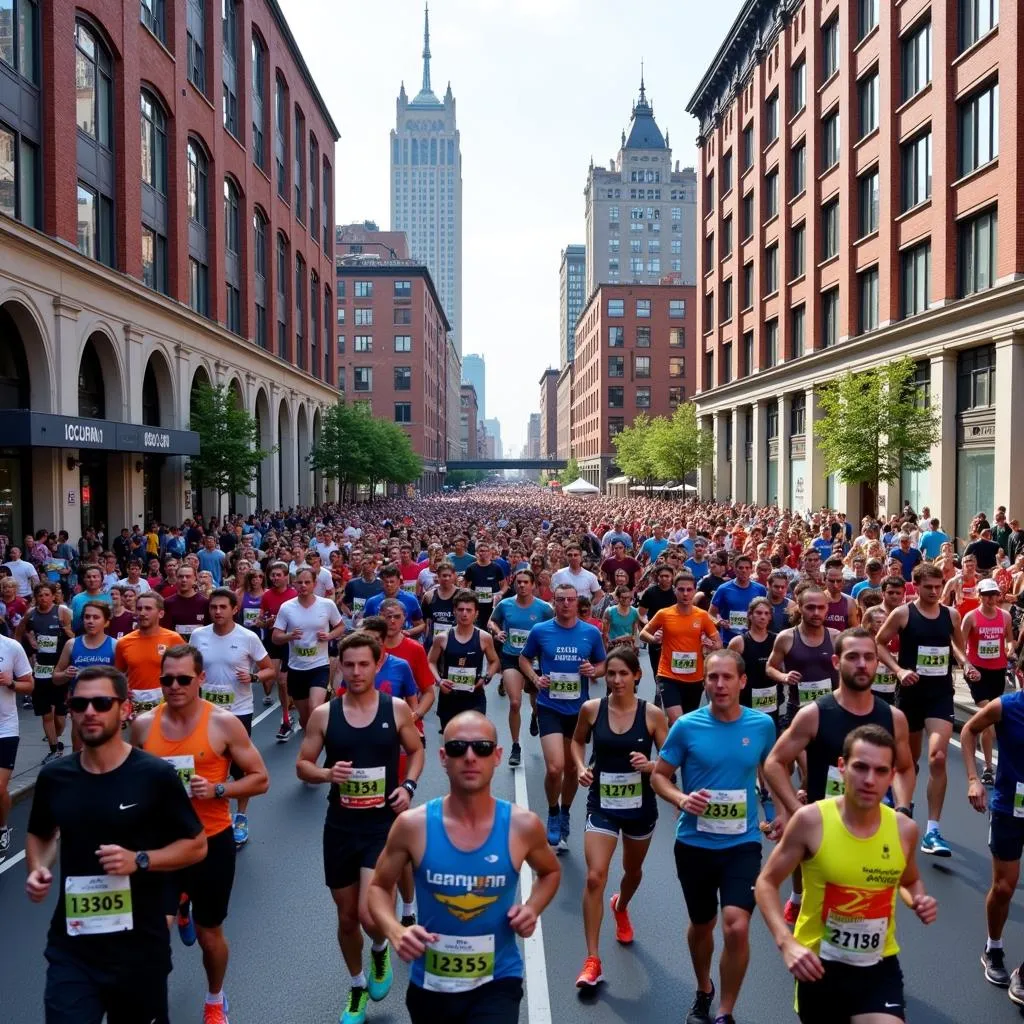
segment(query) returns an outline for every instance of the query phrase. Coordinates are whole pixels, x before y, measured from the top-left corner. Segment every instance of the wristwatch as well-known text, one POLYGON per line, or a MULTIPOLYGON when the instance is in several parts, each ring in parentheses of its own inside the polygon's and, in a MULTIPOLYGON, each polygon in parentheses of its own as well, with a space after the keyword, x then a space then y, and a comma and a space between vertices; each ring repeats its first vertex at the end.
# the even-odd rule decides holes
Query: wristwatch
POLYGON ((217 783, 214 787, 214 797, 218 799, 222 799, 225 795, 225 785, 222 783, 217 783))
POLYGON ((910 818, 914 817, 910 807, 906 806, 899 806, 894 808, 896 812, 904 815, 910 818))
POLYGON ((144 872, 148 870, 150 866, 150 858, 147 852, 143 851, 138 851, 135 856, 135 862, 137 870, 144 872))
POLYGON ((417 786, 416 780, 407 779, 400 785, 406 789, 410 796, 410 799, 414 797, 417 786))

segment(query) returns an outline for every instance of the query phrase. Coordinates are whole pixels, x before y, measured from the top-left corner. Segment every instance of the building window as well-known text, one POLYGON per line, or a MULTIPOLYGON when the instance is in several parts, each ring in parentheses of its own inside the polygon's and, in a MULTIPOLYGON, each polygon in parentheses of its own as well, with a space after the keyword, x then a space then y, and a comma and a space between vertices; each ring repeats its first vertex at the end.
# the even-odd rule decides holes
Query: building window
POLYGON ((187 0, 186 14, 187 70, 187 78, 201 93, 206 94, 206 60, 205 49, 206 5, 205 0, 187 0))
POLYGON ((958 224, 958 265, 959 293, 961 297, 993 287, 996 277, 996 251, 997 217, 996 209, 992 208, 958 224))
POLYGON ((822 260, 828 260, 838 255, 839 241, 839 201, 837 197, 825 205, 822 214, 822 260))
POLYGON ((685 357, 669 357, 669 378, 682 378, 685 374, 685 357))
POLYGON ((679 386, 671 386, 669 389, 669 401, 670 411, 674 411, 684 400, 684 388, 679 386))
POLYGON ((685 317, 685 300, 669 300, 669 317, 674 319, 685 317))
POLYGON ((610 317, 620 317, 624 316, 624 299, 609 299, 607 305, 607 315, 610 317))
POLYGON ((412 289, 410 280, 396 280, 393 285, 395 298, 410 298, 412 289))
POLYGON ((288 108, 287 89, 281 76, 277 75, 275 81, 274 115, 275 121, 274 146, 275 174, 277 194, 287 202, 288 198, 287 161, 287 114, 288 108))
POLYGON ((252 87, 252 157, 255 164, 266 171, 265 128, 266 110, 265 106, 266 50, 258 36, 253 34, 251 41, 252 87))
POLYGON ((805 433, 806 396, 804 392, 799 392, 791 396, 790 413, 790 436, 799 436, 805 433))
POLYGON ((639 379, 649 378, 651 375, 651 357, 646 355, 634 355, 634 378, 639 379))
POLYGON ((610 326, 608 329, 608 343, 609 347, 624 347, 624 327, 620 326, 610 326))
POLYGON ((837 286, 827 291, 822 294, 822 314, 823 318, 822 347, 827 348, 835 346, 838 342, 839 332, 839 290, 837 286))
POLYGON ((996 362, 994 345, 987 344, 960 352, 957 359, 957 413, 979 408, 986 408, 995 405, 995 377, 996 362))
POLYGON ((225 244, 226 250, 231 254, 237 257, 240 251, 239 240, 239 196, 237 187, 229 177, 224 179, 224 222, 225 244))
POLYGON ((837 72, 839 64, 839 19, 835 16, 822 30, 822 80, 827 81, 837 72))
POLYGON ((346 340, 344 335, 339 334, 336 337, 337 355, 345 355, 346 340))
POLYGON ((340 392, 345 392, 346 388, 346 380, 345 367, 340 365, 337 367, 337 387, 340 392))
POLYGON ((793 149, 791 165, 792 169, 792 184, 793 190, 792 194, 794 198, 802 194, 806 188, 806 143, 801 143, 793 149))
POLYGON ((166 120, 162 107, 152 94, 143 90, 140 97, 141 103, 140 121, 141 127, 141 161, 142 181, 162 196, 166 196, 167 184, 166 120))
POLYGON ((267 299, 267 269, 268 265, 267 246, 267 221, 261 210, 257 208, 253 213, 252 223, 253 231, 253 254, 255 309, 255 342, 260 348, 267 349, 269 344, 266 303, 267 299))
POLYGON ((187 184, 186 199, 187 209, 190 219, 204 228, 207 227, 208 220, 207 205, 207 160, 198 143, 190 139, 187 144, 187 184))
POLYGON ((741 227, 743 235, 743 240, 750 238, 754 232, 754 195, 752 191, 742 197, 741 206, 741 227))
POLYGON ((860 123, 860 138, 864 137, 878 128, 879 104, 879 73, 875 71, 858 83, 860 123))
POLYGON ((411 325, 412 321, 412 309, 408 307, 397 307, 393 309, 393 323, 396 325, 411 325))
POLYGON ((685 332, 683 328, 672 328, 669 332, 669 348, 685 347, 685 332))
POLYGON ((745 171, 753 165, 754 153, 754 133, 753 126, 751 125, 743 129, 741 150, 742 152, 742 169, 745 171))
POLYGON ((209 316, 209 300, 208 267, 195 258, 190 256, 188 261, 189 283, 189 305, 196 312, 204 316, 209 316))
POLYGON ((624 388, 621 386, 610 386, 608 389, 608 407, 613 408, 624 408, 624 388))
POLYGON ((624 356, 620 355, 612 355, 608 357, 608 376, 617 378, 624 377, 624 356))
POLYGON ((277 347, 277 355, 283 359, 287 359, 288 351, 288 318, 289 306, 287 300, 287 290, 289 279, 289 266, 288 241, 280 231, 277 235, 276 250, 276 275, 277 347))
POLYGON ((744 265, 743 272, 743 290, 742 301, 744 310, 752 308, 754 301, 754 265, 752 261, 744 265))
POLYGON ((353 341, 353 351, 357 353, 367 353, 372 352, 373 346, 373 335, 355 335, 353 341))
POLYGON ((993 83, 959 104, 958 113, 960 140, 959 152, 960 174, 967 174, 995 159, 999 153, 999 83, 993 83))
POLYGON ((792 229, 791 243, 792 259, 792 278, 797 279, 805 274, 805 259, 806 231, 805 224, 802 223, 792 229))
POLYGON ((879 324, 879 271, 877 266, 864 271, 858 275, 860 304, 860 320, 859 325, 860 333, 866 333, 877 329, 879 324))
POLYGON ((792 70, 792 111, 794 115, 802 111, 806 105, 806 60, 801 60, 792 70))
POLYGON ((764 363, 767 368, 774 367, 778 361, 778 323, 777 319, 773 319, 765 324, 765 358, 764 363))
POLYGON ((227 305, 226 312, 226 327, 236 333, 241 333, 241 281, 239 192, 232 179, 224 178, 224 240, 226 252, 225 265, 225 276, 227 305))
POLYGON ((295 308, 295 365, 300 369, 306 370, 305 327, 306 264, 301 254, 296 254, 295 261, 295 284, 294 288, 295 308))
POLYGON ((624 417, 609 417, 608 423, 609 429, 609 441, 623 431, 624 427, 624 417))
POLYGON ((901 252, 901 269, 902 285, 901 308, 902 316, 907 317, 924 312, 928 308, 930 293, 930 273, 931 251, 930 240, 901 252))
POLYGON ((765 217, 767 221, 778 215, 778 179, 779 181, 778 171, 773 171, 765 177, 765 217))
POLYGON ((765 101, 765 144, 768 145, 775 141, 778 137, 779 129, 779 115, 778 108, 779 102, 778 93, 777 91, 765 101))
POLYGON ((651 299, 636 299, 635 316, 638 318, 650 318, 651 314, 651 299))
POLYGON ((904 102, 922 90, 932 79, 932 26, 930 18, 904 38, 902 45, 902 80, 904 102))
POLYGON ((345 324, 346 320, 346 314, 345 307, 339 304, 337 308, 336 315, 336 322, 339 324, 345 324))
POLYGON ((839 115, 838 111, 825 118, 823 125, 823 153, 822 170, 826 171, 838 163, 840 152, 840 136, 839 115))
POLYGON ((635 393, 635 404, 638 409, 649 409, 651 404, 651 387, 637 387, 635 393))
POLYGON ((161 42, 165 42, 165 0, 140 0, 140 17, 142 22, 161 42))
POLYGON ((410 424, 412 421, 412 408, 411 403, 394 403, 394 423, 410 424))
POLYGON ((354 324, 357 326, 372 326, 374 321, 372 307, 358 307, 354 309, 354 324))
POLYGON ((353 371, 353 387, 355 392, 372 392, 372 383, 373 367, 355 367, 353 371))
POLYGON ((743 375, 750 375, 754 370, 754 334, 752 330, 744 333, 742 340, 743 350, 742 356, 743 360, 743 375))
POLYGON ((722 157, 722 189, 723 195, 727 194, 733 188, 732 175, 732 155, 731 151, 722 157))
POLYGON ((324 159, 322 173, 321 210, 323 237, 323 251, 328 256, 331 251, 331 238, 333 231, 333 218, 331 197, 332 193, 332 178, 331 165, 324 159))
POLYGON ((397 353, 411 353, 411 336, 405 335, 394 336, 394 351, 397 353))
POLYGON ((860 178, 858 183, 859 201, 859 234, 862 238, 877 231, 879 227, 879 206, 880 202, 879 183, 879 173, 877 168, 860 178))
POLYGON ((858 41, 864 38, 878 25, 879 17, 879 0, 858 0, 858 41))
POLYGON ((777 438, 779 425, 778 420, 779 416, 778 411, 779 407, 777 402, 773 402, 769 404, 766 415, 766 439, 771 440, 777 438))
POLYGON ((167 269, 166 238, 150 227, 143 225, 141 232, 142 278, 143 282, 148 288, 167 294, 167 269))
POLYGON ((732 319, 733 313, 733 293, 732 278, 723 281, 721 295, 722 306, 721 321, 723 323, 732 319))
POLYGON ((142 90, 140 96, 141 160, 141 174, 143 189, 141 209, 143 282, 149 287, 164 294, 168 292, 167 245, 167 157, 166 122, 163 109, 151 93, 142 90))
POLYGON ((294 161, 293 172, 295 215, 297 220, 304 223, 306 219, 305 200, 305 119, 300 109, 296 104, 294 114, 293 147, 294 161))
POLYGON ((732 246, 733 242, 732 237, 732 231, 733 223, 732 216, 728 216, 723 223, 722 236, 722 259, 729 257, 732 253, 732 246))
POLYGON ((765 296, 770 295, 778 291, 779 284, 778 263, 778 245, 774 244, 765 251, 764 266, 764 278, 765 296))
MULTIPOLYGON (((705 182, 705 208, 708 212, 715 206, 715 184, 714 173, 709 173, 705 182)), ((642 220, 642 209, 640 212, 642 220)))
POLYGON ((805 354, 805 327, 806 311, 804 306, 800 306, 792 310, 791 325, 791 348, 792 358, 799 358, 805 354))
POLYGON ((713 291, 712 293, 705 295, 704 304, 705 304, 704 315, 704 325, 705 332, 709 331, 714 328, 715 316, 715 299, 713 291))
POLYGON ((650 348, 651 342, 651 328, 646 326, 636 328, 636 339, 635 343, 637 348, 650 348))
POLYGON ((412 387, 412 368, 408 366, 396 366, 394 369, 394 390, 399 391, 409 391, 412 387))
POLYGON ((39 227, 38 147, 23 137, 0 124, 0 212, 33 227, 39 227))
POLYGON ((226 130, 236 138, 240 138, 237 96, 237 79, 238 23, 236 0, 222 0, 222 49, 223 123, 226 130))
POLYGON ((356 281, 354 287, 354 298, 373 298, 373 281, 356 281))
POLYGON ((309 228, 311 237, 314 243, 318 245, 320 240, 320 199, 319 194, 320 172, 320 162, 318 142, 311 132, 310 134, 309 151, 309 228))
POLYGON ((189 302, 193 310, 205 316, 209 316, 208 243, 208 164, 206 156, 199 143, 193 139, 189 139, 186 146, 186 207, 190 220, 194 226, 188 233, 189 267, 189 302))
POLYGON ((960 0, 960 33, 961 51, 969 48, 997 25, 999 20, 999 0, 960 0))
POLYGON ((932 134, 930 129, 902 146, 903 196, 903 211, 909 210, 930 198, 932 185, 932 134))

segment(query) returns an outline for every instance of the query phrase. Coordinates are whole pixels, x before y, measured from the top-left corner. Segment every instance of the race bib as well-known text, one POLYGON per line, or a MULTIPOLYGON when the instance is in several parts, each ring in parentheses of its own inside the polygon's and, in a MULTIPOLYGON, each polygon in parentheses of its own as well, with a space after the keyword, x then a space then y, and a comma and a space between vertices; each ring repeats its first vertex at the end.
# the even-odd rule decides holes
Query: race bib
POLYGON ((747 830, 747 792, 743 789, 730 789, 726 790, 710 790, 710 801, 704 812, 697 820, 696 825, 698 831, 725 835, 743 835, 747 830))
POLYGON ((260 618, 260 609, 257 607, 243 609, 243 613, 242 622, 245 627, 254 627, 260 618))
POLYGON ((65 881, 65 905, 67 934, 71 936, 103 934, 133 930, 132 897, 129 878, 125 876, 101 875, 97 876, 68 876, 65 881))
POLYGON ((56 654, 57 650, 57 645, 58 637, 50 635, 39 635, 37 639, 38 652, 41 654, 56 654))
POLYGON ((961 594, 962 600, 971 600, 977 598, 977 587, 961 586, 961 594))
POLYGON ((493 591, 489 588, 477 588, 475 592, 480 604, 491 604, 493 599, 493 591))
POLYGON ((187 793, 191 794, 190 785, 190 781, 195 773, 195 761, 193 755, 173 755, 161 758, 174 768, 187 793))
POLYGON ((36 679, 48 679, 53 677, 55 666, 36 663, 33 669, 33 674, 36 679))
POLYGON ((880 694, 894 694, 896 689, 897 679, 895 674, 883 669, 879 669, 876 674, 872 687, 873 691, 880 694))
POLYGON ((353 599, 353 613, 358 616, 362 614, 366 603, 366 599, 357 597, 353 599))
POLYGON ((778 695, 776 686, 761 688, 754 688, 751 692, 751 705, 752 709, 768 714, 774 713, 777 709, 778 705, 778 695))
POLYGON ((579 673, 570 673, 550 672, 549 677, 550 682, 549 693, 552 699, 559 700, 578 700, 582 694, 581 679, 579 673))
POLYGON ((1024 818, 1024 783, 1016 783, 1013 806, 1013 816, 1016 818, 1024 818))
POLYGON ((830 680, 819 680, 817 681, 801 681, 798 685, 799 705, 803 706, 812 702, 821 696, 832 693, 832 685, 830 680))
POLYGON ((930 677, 939 677, 947 675, 949 670, 949 664, 950 650, 949 646, 936 646, 918 645, 916 671, 919 676, 930 677))
POLYGON ((507 636, 509 646, 521 650, 525 647, 529 631, 521 629, 509 629, 507 636))
POLYGON ((697 653, 686 651, 671 651, 671 669, 672 673, 691 675, 696 673, 697 669, 697 653))
POLYGON ((408 593, 415 594, 417 586, 417 580, 403 580, 401 587, 402 590, 408 593))
POLYGON ((339 798, 341 806, 356 809, 366 809, 384 807, 386 798, 386 769, 383 765, 363 768, 353 768, 350 777, 343 783, 339 784, 339 798))
POLYGON ((600 808, 613 811, 639 809, 642 805, 642 790, 641 773, 636 771, 621 773, 607 772, 601 771, 599 775, 600 808))
POLYGON ((235 694, 234 690, 225 691, 219 690, 210 690, 203 688, 200 692, 201 698, 219 707, 230 708, 233 704, 235 700, 235 694))
POLYGON ((991 660, 1000 658, 1001 648, 1001 641, 998 639, 979 639, 977 646, 977 652, 979 659, 991 660))
POLYGON ((740 631, 746 628, 748 624, 748 613, 745 611, 731 610, 728 617, 729 629, 736 631, 740 631))
POLYGON ((428 947, 424 955, 424 989, 447 993, 457 993, 470 991, 493 980, 495 957, 495 935, 469 936, 457 936, 439 935, 437 941, 428 947))
POLYGON ((447 673, 447 678, 451 682, 453 690, 463 692, 472 692, 476 689, 477 673, 476 667, 461 667, 453 666, 448 668, 447 673))
POLYGON ((146 689, 131 690, 130 693, 133 712, 139 714, 151 710, 163 702, 163 694, 160 688, 146 689))
POLYGON ((445 637, 451 630, 453 628, 451 624, 435 622, 434 625, 434 637, 445 637))
POLYGON ((892 889, 864 890, 827 883, 823 903, 824 928, 819 951, 819 958, 864 967, 879 963, 883 956, 892 904, 892 889))
POLYGON ((293 650, 296 657, 315 657, 319 653, 319 649, 318 645, 309 645, 295 644, 293 650))
POLYGON ((838 797, 845 795, 845 782, 837 766, 829 766, 827 774, 825 793, 825 797, 838 797))

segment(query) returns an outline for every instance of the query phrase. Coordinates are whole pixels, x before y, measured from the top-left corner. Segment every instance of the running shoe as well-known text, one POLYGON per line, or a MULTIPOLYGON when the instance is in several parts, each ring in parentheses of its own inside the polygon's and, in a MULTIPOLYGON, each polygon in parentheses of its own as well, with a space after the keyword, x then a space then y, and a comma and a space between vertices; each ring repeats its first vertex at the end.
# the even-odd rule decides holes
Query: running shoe
POLYGON ((522 761, 521 747, 519 743, 513 743, 511 749, 508 763, 510 767, 517 767, 521 765, 522 761))
POLYGON ((207 1002, 204 1003, 203 1020, 203 1024, 229 1024, 228 1016, 229 1004, 226 994, 224 994, 222 1003, 215 1004, 207 1002))
POLYGON ((237 848, 246 844, 249 837, 249 828, 247 815, 240 813, 235 813, 233 820, 233 838, 237 848))
POLYGON ((13 832, 13 828, 9 826, 0 827, 0 863, 3 863, 7 858, 11 845, 13 832))
POLYGON ((784 908, 784 918, 787 924, 792 926, 796 924, 800 911, 800 904, 794 903, 791 897, 787 901, 784 908))
POLYGON ((65 746, 62 741, 58 740, 57 744, 57 748, 60 755, 63 755, 65 751, 65 746))
POLYGON ((368 980, 368 991, 370 998, 374 1001, 381 1001, 386 997, 392 986, 393 976, 390 953, 390 947, 386 945, 383 950, 376 951, 371 948, 371 968, 368 980))
POLYGON ((1017 1005, 1024 1007, 1024 982, 1022 982, 1020 974, 1021 968, 1019 967, 1011 973, 1008 988, 1008 998, 1017 1005))
POLYGON ((283 723, 276 734, 275 738, 277 742, 282 743, 287 741, 291 738, 292 732, 292 726, 290 721, 283 723))
POLYGON ((505 685, 503 679, 498 684, 497 691, 498 695, 503 697, 507 695, 506 694, 505 685))
POLYGON ((593 988, 603 981, 603 976, 601 960, 595 956, 588 956, 585 960, 581 971, 576 980, 576 987, 580 989, 585 988, 593 988))
POLYGON ((368 991, 366 987, 354 987, 350 991, 347 1003, 340 1017, 339 1024, 364 1024, 367 1015, 368 991))
POLYGON ((710 1009, 715 997, 715 988, 713 982, 711 991, 706 993, 698 990, 693 1004, 685 1020, 685 1024, 713 1024, 710 1013, 710 1009))
POLYGON ((570 812, 566 809, 562 809, 560 813, 560 836, 558 844, 558 848, 559 852, 567 852, 569 849, 568 841, 570 833, 570 812))
POLYGON ((981 775, 981 781, 984 786, 989 787, 994 786, 995 779, 994 778, 994 773, 992 769, 986 766, 981 775))
POLYGON ((41 761, 41 765, 46 765, 60 758, 63 752, 59 748, 48 752, 41 761))
POLYGON ((986 980, 992 984, 1001 987, 1007 987, 1010 983, 1010 976, 1005 968, 1003 948, 994 948, 983 952, 981 959, 986 980))
POLYGON ((539 726, 536 713, 532 713, 529 729, 530 735, 536 737, 539 735, 539 726))
POLYGON ((631 944, 634 940, 634 930, 627 910, 617 910, 619 896, 618 892, 610 898, 610 908, 614 917, 616 929, 616 940, 621 944, 631 944))
POLYGON ((714 1024, 735 1024, 735 1018, 730 1014, 721 1014, 714 1019, 714 1024))
POLYGON ((416 924, 417 919, 415 914, 409 914, 402 917, 400 922, 403 927, 411 927, 416 924))
POLYGON ((195 944, 197 937, 192 914, 191 902, 188 896, 183 894, 179 903, 177 918, 177 927, 180 938, 184 945, 191 946, 195 944))
POLYGON ((952 850, 943 838, 937 828, 933 828, 925 833, 920 846, 920 851, 925 854, 943 858, 948 858, 952 856, 952 850))
POLYGON ((547 841, 549 846, 557 848, 561 838, 561 830, 560 815, 556 812, 554 813, 549 813, 547 821, 547 841))
POLYGON ((263 699, 263 704, 266 708, 273 704, 273 698, 269 695, 265 695, 263 699))

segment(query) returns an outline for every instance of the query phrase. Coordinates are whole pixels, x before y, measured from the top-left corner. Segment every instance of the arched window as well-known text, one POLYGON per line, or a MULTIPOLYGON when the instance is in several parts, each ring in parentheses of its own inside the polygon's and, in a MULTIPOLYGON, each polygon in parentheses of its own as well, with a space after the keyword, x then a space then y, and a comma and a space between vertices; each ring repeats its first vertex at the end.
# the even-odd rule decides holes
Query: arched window
POLYGON ((78 412, 81 417, 106 419, 105 400, 105 391, 102 366, 95 346, 91 338, 86 343, 80 362, 78 380, 78 412))
POLYGON ((168 293, 167 242, 168 203, 167 198, 167 156, 166 119, 163 107, 153 93, 145 89, 140 92, 141 164, 142 191, 141 200, 141 223, 142 280, 147 286, 163 293, 168 293))
POLYGON ((240 209, 239 192, 237 186, 231 178, 224 178, 224 221, 226 302, 225 323, 229 330, 240 334, 242 329, 241 313, 242 309, 241 286, 242 273, 240 251, 240 209))
POLYGON ((205 154, 196 140, 189 139, 187 146, 187 207, 190 218, 205 229, 208 224, 207 190, 208 186, 208 162, 205 154))
POLYGON ((288 240, 282 232, 278 232, 276 242, 275 272, 277 336, 277 355, 284 360, 288 358, 288 350, 289 332, 288 328, 289 310, 287 295, 288 284, 290 276, 289 261, 288 240))
POLYGON ((186 148, 187 167, 186 188, 186 201, 188 214, 192 225, 188 233, 189 256, 188 261, 189 291, 189 304, 196 312, 209 317, 208 242, 208 162, 205 152, 197 140, 189 138, 186 148))
POLYGON ((266 111, 265 99, 266 63, 266 50, 259 36, 254 31, 251 42, 252 88, 252 159, 257 166, 266 171, 265 127, 266 111))
POLYGON ((254 208, 252 221, 253 233, 253 264, 254 270, 253 287, 255 308, 254 329, 255 344, 264 349, 268 348, 267 321, 267 288, 266 284, 267 266, 267 221, 260 208, 254 208))

